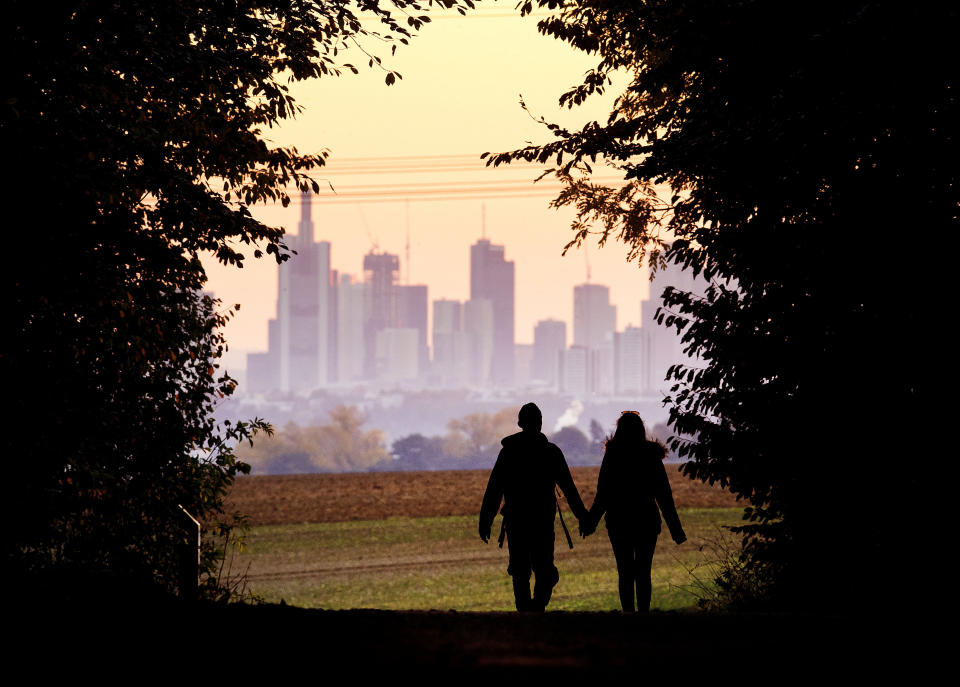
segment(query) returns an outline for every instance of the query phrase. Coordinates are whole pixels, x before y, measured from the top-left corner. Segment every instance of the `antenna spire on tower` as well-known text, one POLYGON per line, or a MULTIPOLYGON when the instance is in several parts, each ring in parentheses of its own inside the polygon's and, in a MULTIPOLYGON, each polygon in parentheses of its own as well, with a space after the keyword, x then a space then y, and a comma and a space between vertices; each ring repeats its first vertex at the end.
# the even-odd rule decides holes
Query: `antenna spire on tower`
POLYGON ((485 224, 485 203, 481 203, 481 230, 482 234, 481 238, 486 239, 485 224))
POLYGON ((301 191, 301 222, 310 222, 311 218, 312 196, 310 192, 306 191, 301 191))
POLYGON ((298 227, 298 234, 297 239, 301 246, 306 246, 312 244, 314 237, 314 228, 311 215, 312 203, 312 194, 307 191, 302 191, 300 200, 301 210, 301 215, 298 227))

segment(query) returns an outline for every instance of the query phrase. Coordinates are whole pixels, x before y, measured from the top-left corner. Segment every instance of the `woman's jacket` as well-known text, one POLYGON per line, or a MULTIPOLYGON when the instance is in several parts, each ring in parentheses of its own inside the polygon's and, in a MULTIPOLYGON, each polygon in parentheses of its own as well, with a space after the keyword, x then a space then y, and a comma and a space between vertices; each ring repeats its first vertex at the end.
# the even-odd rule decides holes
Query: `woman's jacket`
POLYGON ((661 512, 674 539, 681 538, 683 532, 673 499, 670 485, 663 462, 665 450, 659 443, 646 441, 624 445, 613 438, 607 444, 599 475, 596 495, 590 514, 595 524, 605 513, 608 532, 630 532, 640 535, 657 535, 661 530, 661 512))

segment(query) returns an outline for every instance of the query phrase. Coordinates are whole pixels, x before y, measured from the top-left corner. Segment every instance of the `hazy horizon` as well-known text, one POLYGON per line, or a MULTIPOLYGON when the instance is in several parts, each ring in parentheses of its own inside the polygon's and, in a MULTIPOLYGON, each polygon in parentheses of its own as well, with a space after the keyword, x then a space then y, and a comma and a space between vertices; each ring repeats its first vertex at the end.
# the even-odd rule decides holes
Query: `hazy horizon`
MULTIPOLYGON (((606 117, 612 99, 604 95, 572 110, 558 108, 557 100, 595 60, 535 31, 538 17, 521 17, 506 7, 482 7, 462 17, 450 12, 430 11, 435 20, 385 62, 404 77, 388 88, 380 70, 366 68, 366 59, 355 58, 361 73, 292 84, 292 91, 304 113, 267 133, 272 141, 306 152, 331 151, 328 166, 315 172, 322 193, 312 199, 316 239, 332 243, 331 267, 342 274, 362 274, 361 259, 373 247, 401 256, 401 283, 428 285, 428 299, 469 299, 469 246, 482 236, 505 246, 506 258, 516 263, 515 339, 518 344, 532 343, 535 322, 554 318, 568 323, 568 343, 572 335, 573 286, 588 281, 610 286, 612 304, 617 305, 617 328, 639 324, 639 303, 649 295, 647 269, 626 262, 626 251, 613 241, 601 250, 594 245, 560 256, 571 235, 572 210, 554 211, 547 206, 558 187, 548 179, 532 184, 544 166, 526 165, 486 168, 479 156, 547 140, 550 133, 518 105, 521 94, 532 113, 569 126, 606 117), (408 226, 411 260, 406 265, 408 226)), ((248 259, 242 271, 207 260, 208 288, 228 306, 241 303, 241 310, 227 326, 227 365, 239 370, 239 355, 267 349, 267 320, 276 316, 277 265, 268 259, 248 259)), ((255 215, 296 235, 300 210, 298 197, 286 209, 278 205, 254 207, 255 215)))

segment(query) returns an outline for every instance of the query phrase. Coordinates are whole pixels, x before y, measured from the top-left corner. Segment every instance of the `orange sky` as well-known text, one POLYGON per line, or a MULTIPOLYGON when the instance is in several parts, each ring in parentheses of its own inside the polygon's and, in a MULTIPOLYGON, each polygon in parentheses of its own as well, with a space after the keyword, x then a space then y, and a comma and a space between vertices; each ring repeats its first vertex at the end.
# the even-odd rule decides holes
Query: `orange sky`
MULTIPOLYGON (((548 209, 551 193, 531 184, 539 170, 535 167, 488 169, 478 160, 481 152, 507 150, 547 139, 547 130, 534 122, 518 103, 521 93, 531 110, 568 126, 605 116, 612 100, 608 97, 573 111, 558 109, 556 99, 592 65, 592 59, 536 32, 536 18, 520 18, 508 4, 489 6, 463 18, 451 13, 438 17, 388 63, 404 78, 387 88, 382 71, 366 69, 366 59, 359 53, 344 58, 362 67, 360 74, 300 83, 293 88, 296 99, 306 109, 297 119, 267 133, 275 143, 296 146, 302 153, 330 149, 330 165, 316 176, 333 184, 338 196, 325 187, 312 204, 317 238, 331 241, 333 268, 359 276, 362 257, 375 241, 381 249, 401 255, 401 274, 406 278, 404 247, 408 214, 411 246, 410 283, 427 283, 430 298, 469 298, 469 246, 481 235, 481 204, 486 206, 486 235, 491 241, 505 245, 507 258, 516 262, 516 342, 530 344, 535 321, 547 318, 565 319, 572 339, 572 287, 586 280, 586 260, 582 250, 560 257, 568 238, 572 212, 548 209)), ((225 268, 208 259, 209 288, 227 304, 241 303, 243 307, 225 331, 231 348, 226 363, 244 367, 243 353, 266 348, 267 319, 274 316, 278 267, 271 261, 249 259, 244 269, 225 268)), ((618 328, 638 322, 639 301, 648 294, 646 271, 625 262, 625 248, 614 243, 587 250, 593 282, 609 285, 618 311, 618 328)), ((300 208, 294 203, 288 208, 260 206, 254 214, 295 234, 300 208)))

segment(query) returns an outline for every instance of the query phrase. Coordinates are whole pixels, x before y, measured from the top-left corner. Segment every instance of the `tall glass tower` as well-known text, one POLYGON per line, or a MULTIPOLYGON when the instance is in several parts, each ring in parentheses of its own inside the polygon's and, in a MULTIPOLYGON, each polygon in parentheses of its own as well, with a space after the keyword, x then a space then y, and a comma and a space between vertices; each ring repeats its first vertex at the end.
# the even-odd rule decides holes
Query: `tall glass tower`
POLYGON ((470 300, 488 299, 492 304, 493 312, 493 337, 490 382, 498 386, 512 386, 514 377, 515 309, 515 275, 514 262, 505 260, 504 246, 491 244, 486 238, 477 241, 470 249, 470 300))

